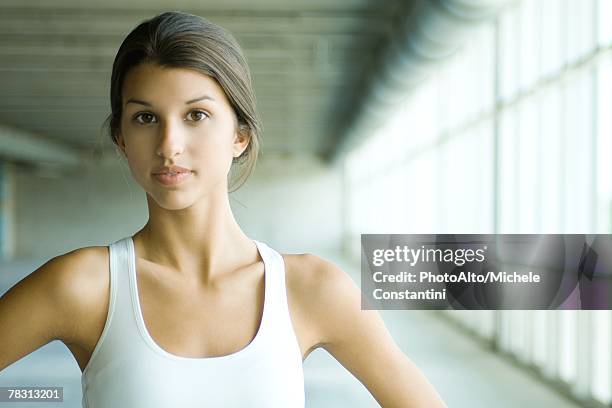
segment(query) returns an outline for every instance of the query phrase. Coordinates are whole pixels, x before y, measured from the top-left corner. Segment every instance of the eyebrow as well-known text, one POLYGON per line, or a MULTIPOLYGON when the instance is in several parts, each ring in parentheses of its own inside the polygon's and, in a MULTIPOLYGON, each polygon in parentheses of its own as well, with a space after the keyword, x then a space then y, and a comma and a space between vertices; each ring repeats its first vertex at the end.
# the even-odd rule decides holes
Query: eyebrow
MULTIPOLYGON (((207 95, 204 95, 197 98, 186 101, 185 104, 187 105, 203 100, 209 100, 215 102, 215 99, 207 95)), ((153 105, 149 102, 132 98, 129 98, 126 103, 126 105, 130 103, 140 104, 146 106, 150 107, 153 105)))

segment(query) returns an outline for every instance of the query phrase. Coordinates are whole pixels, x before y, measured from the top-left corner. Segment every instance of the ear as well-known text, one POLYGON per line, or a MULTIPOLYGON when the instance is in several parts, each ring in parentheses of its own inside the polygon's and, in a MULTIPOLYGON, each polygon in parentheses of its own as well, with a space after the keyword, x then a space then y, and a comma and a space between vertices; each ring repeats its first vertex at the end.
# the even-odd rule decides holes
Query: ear
POLYGON ((249 129, 247 125, 240 125, 237 130, 234 137, 233 150, 233 157, 239 157, 244 151, 247 148, 250 141, 250 133, 249 129))
POLYGON ((126 149, 125 142, 123 135, 122 136, 121 132, 118 132, 116 136, 116 139, 118 147, 120 148, 123 153, 123 155, 127 157, 126 153, 126 149))

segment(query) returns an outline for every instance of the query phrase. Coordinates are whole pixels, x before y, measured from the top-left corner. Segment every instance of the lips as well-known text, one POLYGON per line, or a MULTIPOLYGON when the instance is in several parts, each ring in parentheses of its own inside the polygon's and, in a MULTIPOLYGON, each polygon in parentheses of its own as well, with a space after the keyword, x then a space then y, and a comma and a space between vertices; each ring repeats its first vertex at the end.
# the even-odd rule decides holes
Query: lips
POLYGON ((191 170, 180 166, 165 166, 154 170, 152 173, 154 175, 175 175, 185 173, 191 173, 191 170))
POLYGON ((178 173, 166 173, 154 174, 153 177, 160 183, 167 186, 176 185, 181 183, 185 180, 191 177, 192 172, 180 172, 178 173))
POLYGON ((189 169, 179 166, 172 165, 174 166, 166 166, 160 167, 156 169, 152 172, 153 177, 160 183, 164 185, 169 186, 179 184, 190 177, 193 172, 189 169))

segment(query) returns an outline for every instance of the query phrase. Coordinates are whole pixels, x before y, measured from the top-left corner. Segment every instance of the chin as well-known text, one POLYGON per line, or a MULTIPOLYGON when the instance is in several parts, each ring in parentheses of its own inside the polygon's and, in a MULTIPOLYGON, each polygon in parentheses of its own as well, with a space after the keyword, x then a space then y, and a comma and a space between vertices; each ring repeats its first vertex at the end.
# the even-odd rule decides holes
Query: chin
POLYGON ((176 191, 166 191, 162 193, 157 192, 153 194, 149 193, 147 194, 156 204, 158 206, 166 210, 182 210, 190 207, 194 204, 196 200, 188 194, 184 192, 180 192, 176 191))

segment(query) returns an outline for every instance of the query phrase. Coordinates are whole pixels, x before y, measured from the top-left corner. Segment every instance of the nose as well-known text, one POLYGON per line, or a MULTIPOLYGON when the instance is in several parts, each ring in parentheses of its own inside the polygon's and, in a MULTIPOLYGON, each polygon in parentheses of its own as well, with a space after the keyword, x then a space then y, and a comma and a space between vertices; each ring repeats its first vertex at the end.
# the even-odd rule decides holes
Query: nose
POLYGON ((175 125, 170 119, 158 127, 159 131, 159 141, 156 150, 156 155, 166 158, 172 158, 183 153, 185 146, 185 137, 179 124, 175 125))

